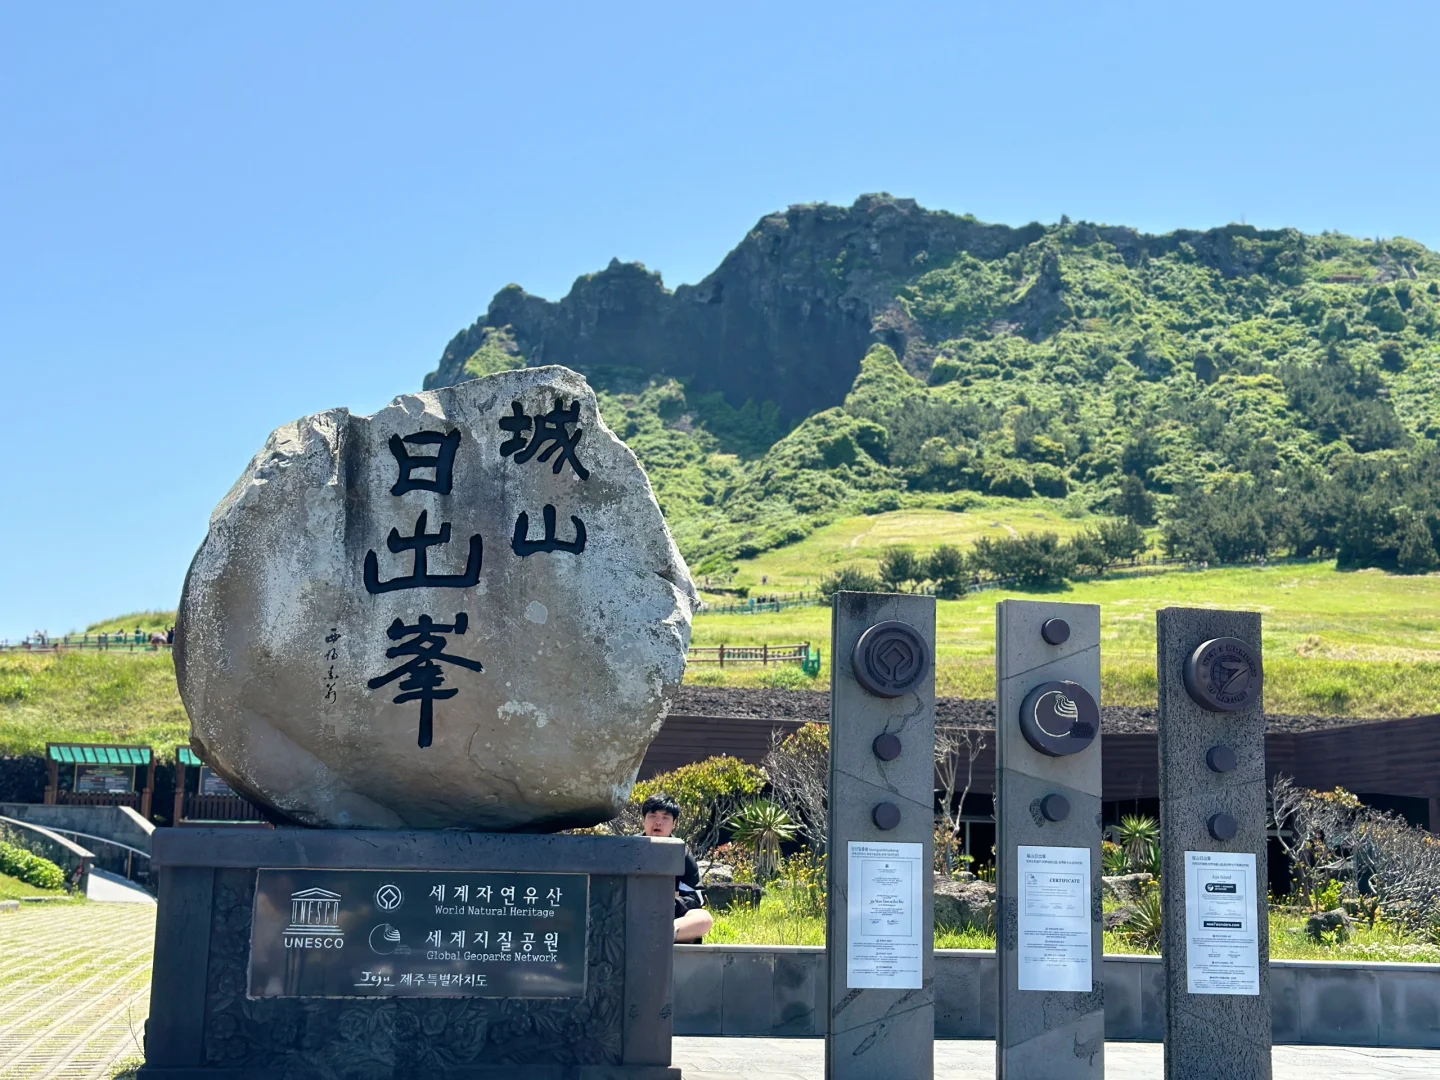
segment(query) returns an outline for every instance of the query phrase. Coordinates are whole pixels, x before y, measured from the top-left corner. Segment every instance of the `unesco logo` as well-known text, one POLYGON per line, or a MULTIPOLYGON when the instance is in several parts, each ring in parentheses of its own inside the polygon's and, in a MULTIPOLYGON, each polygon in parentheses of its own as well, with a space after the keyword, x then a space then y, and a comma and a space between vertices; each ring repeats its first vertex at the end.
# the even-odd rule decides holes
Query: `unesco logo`
POLYGON ((387 883, 379 888, 374 897, 376 906, 385 912, 393 911, 399 908, 403 902, 403 893, 397 885, 387 883))

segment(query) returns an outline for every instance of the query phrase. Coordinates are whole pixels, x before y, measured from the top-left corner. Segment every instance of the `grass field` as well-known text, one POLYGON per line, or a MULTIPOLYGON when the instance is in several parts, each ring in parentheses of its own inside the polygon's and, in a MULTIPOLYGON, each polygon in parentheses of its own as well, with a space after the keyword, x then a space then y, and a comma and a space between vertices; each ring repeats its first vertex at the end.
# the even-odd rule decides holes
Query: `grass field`
MULTIPOLYGON (((1155 701, 1155 611, 1170 605, 1260 610, 1265 619, 1266 709, 1275 712, 1384 717, 1434 713, 1440 700, 1440 574, 1401 577, 1376 571, 1338 572, 1328 561, 1105 578, 1041 594, 999 589, 937 604, 937 686, 941 695, 983 698, 993 695, 994 604, 1011 597, 1101 604, 1104 698, 1112 704, 1148 705, 1155 701)), ((830 609, 810 606, 763 614, 702 614, 695 619, 693 641, 697 645, 783 643, 808 640, 823 647, 828 642, 830 609)), ((794 672, 737 667, 724 670, 693 665, 686 678, 696 682, 727 685, 797 685, 794 672)), ((827 686, 829 656, 814 686, 827 686)))
MULTIPOLYGON (((1382 923, 1372 930, 1358 924, 1354 939, 1342 945, 1317 943, 1303 933, 1305 915, 1279 908, 1270 913, 1270 947, 1272 959, 1287 959, 1440 963, 1440 946, 1410 938, 1382 923)), ((705 938, 707 944, 799 945, 824 946, 826 933, 823 916, 800 916, 787 909, 775 890, 767 894, 758 908, 738 908, 717 914, 715 929, 705 938)), ((995 935, 971 928, 959 929, 936 926, 935 947, 939 949, 995 949, 995 935)), ((1104 933, 1105 954, 1136 954, 1144 951, 1115 930, 1104 933)))
POLYGON ((43 754, 46 741, 82 741, 148 745, 161 752, 188 741, 189 725, 176 689, 173 662, 169 653, 0 653, 0 755, 43 754))
MULTIPOLYGON (((1057 500, 977 499, 974 505, 962 512, 933 509, 910 509, 875 515, 848 518, 818 530, 802 542, 763 553, 756 558, 740 562, 732 584, 758 591, 793 592, 817 587, 821 578, 839 567, 852 564, 873 571, 885 546, 906 546, 925 554, 945 542, 966 549, 983 536, 996 537, 1051 530, 1063 537, 1073 536, 1095 520, 1066 516, 1064 504, 1057 500)), ((707 595, 707 599, 724 602, 724 597, 707 595)))
MULTIPOLYGON (((1319 561, 1104 578, 1041 594, 999 590, 937 603, 937 688, 942 695, 984 699, 993 695, 994 605, 1010 596, 1100 604, 1103 636, 1102 691, 1106 703, 1144 706, 1155 703, 1155 610, 1167 606, 1207 606, 1259 610, 1265 618, 1266 709, 1278 713, 1387 717, 1435 713, 1440 701, 1440 575, 1400 576, 1373 571, 1343 573, 1319 561)), ((41 754, 47 741, 76 740, 146 744, 162 750, 188 740, 188 722, 175 687, 173 663, 168 653, 0 653, 0 755, 41 754)), ((700 614, 694 620, 693 643, 701 646, 779 644, 808 640, 826 653, 820 676, 812 681, 794 667, 691 665, 686 680, 697 684, 827 688, 830 609, 804 607, 757 615, 700 614)), ((744 573, 763 565, 798 588, 802 565, 820 566, 843 550, 860 560, 900 535, 941 537, 933 521, 975 516, 934 511, 903 511, 837 523, 804 542, 754 561, 744 573)), ((1020 530, 1019 517, 980 513, 984 529, 992 519, 1020 530)), ((1073 524, 1052 507, 1043 523, 1058 529, 1073 524)))
POLYGON ((22 899, 32 897, 64 896, 63 890, 51 890, 35 887, 8 875, 0 874, 0 900, 22 899))

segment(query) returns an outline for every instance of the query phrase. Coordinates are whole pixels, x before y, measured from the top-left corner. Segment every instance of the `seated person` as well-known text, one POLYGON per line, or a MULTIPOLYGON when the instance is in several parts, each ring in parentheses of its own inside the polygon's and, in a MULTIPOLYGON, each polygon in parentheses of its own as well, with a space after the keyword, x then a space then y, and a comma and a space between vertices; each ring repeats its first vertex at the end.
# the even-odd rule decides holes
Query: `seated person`
MULTIPOLYGON (((700 890, 700 877, 697 863, 687 848, 683 874, 676 879, 674 931, 675 943, 699 943, 714 925, 713 917, 704 907, 704 897, 700 890)), ((642 806, 644 835, 665 838, 672 837, 680 815, 680 807, 672 797, 662 793, 647 798, 642 806)))

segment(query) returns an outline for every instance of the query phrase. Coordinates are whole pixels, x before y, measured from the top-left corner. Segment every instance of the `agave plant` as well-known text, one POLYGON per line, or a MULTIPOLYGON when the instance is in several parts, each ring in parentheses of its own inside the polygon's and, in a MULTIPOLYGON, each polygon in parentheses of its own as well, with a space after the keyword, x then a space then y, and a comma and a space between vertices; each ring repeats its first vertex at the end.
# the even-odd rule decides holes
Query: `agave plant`
POLYGON ((1124 850, 1130 869, 1135 872, 1158 873, 1160 862, 1160 826, 1156 819, 1147 815, 1125 815, 1116 830, 1120 847, 1124 850))
POLYGON ((1103 871, 1107 876, 1122 875, 1128 872, 1130 868, 1128 856, 1120 845, 1106 840, 1102 845, 1102 865, 1103 871))
POLYGON ((1136 947, 1145 952, 1158 952, 1161 943, 1163 906, 1159 889, 1152 886, 1143 890, 1134 907, 1133 913, 1123 927, 1124 936, 1136 947))
POLYGON ((748 850, 754 857, 758 879, 768 881, 773 877, 780 862, 782 844, 793 841, 798 834, 799 826, 783 808, 768 800, 756 800, 746 805, 730 819, 729 823, 735 843, 748 850))

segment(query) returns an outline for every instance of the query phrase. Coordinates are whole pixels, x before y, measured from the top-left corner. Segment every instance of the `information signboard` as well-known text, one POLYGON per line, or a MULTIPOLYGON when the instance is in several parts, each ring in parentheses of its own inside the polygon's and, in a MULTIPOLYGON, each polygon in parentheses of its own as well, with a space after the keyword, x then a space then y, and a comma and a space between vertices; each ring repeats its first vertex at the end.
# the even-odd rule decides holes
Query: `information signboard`
POLYGON ((135 786, 135 767, 131 765, 76 764, 75 768, 74 791, 78 793, 93 794, 124 794, 133 793, 135 786))
POLYGON ((199 794, 207 796, 230 796, 235 794, 234 789, 208 766, 202 766, 200 770, 198 788, 199 794))
POLYGON ((1260 992, 1257 920, 1256 856, 1252 853, 1234 853, 1185 851, 1185 885, 1187 990, 1193 994, 1258 996, 1260 992))
POLYGON ((923 984, 923 890, 926 886, 923 847, 921 843, 848 843, 848 918, 847 987, 851 989, 874 988, 919 989, 923 984))
POLYGON ((350 870, 260 869, 257 877, 248 979, 248 997, 472 997, 551 998, 581 997, 585 995, 589 880, 585 874, 350 870))
POLYGON ((1089 992, 1092 988, 1092 917, 1090 897, 1090 849, 1082 847, 1017 846, 1019 991, 1062 991, 1089 992))

